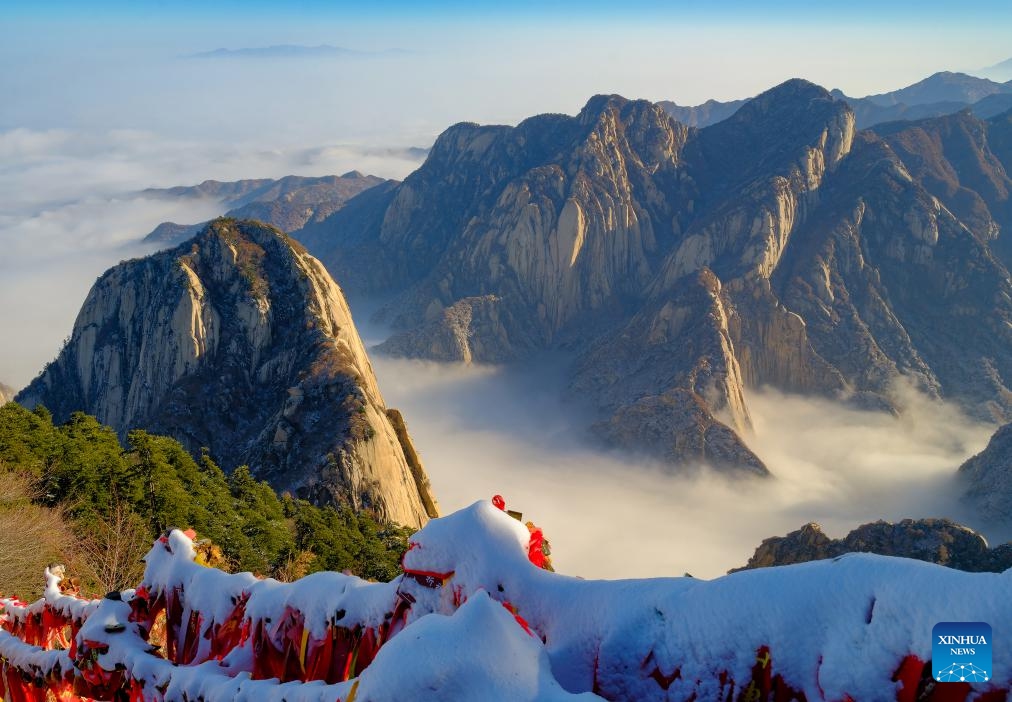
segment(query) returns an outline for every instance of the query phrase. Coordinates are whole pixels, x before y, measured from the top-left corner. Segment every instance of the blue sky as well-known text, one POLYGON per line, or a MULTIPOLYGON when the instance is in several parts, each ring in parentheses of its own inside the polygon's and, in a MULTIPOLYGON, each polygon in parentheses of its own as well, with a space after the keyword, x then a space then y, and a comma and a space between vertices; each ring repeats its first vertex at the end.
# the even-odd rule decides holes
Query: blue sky
POLYGON ((830 17, 853 14, 868 15, 868 19, 897 19, 907 22, 922 17, 957 19, 973 16, 984 18, 1011 14, 1007 2, 994 0, 959 3, 942 0, 921 0, 885 1, 863 0, 814 2, 801 0, 782 0, 778 2, 683 0, 627 0, 619 4, 613 0, 515 0, 507 4, 494 0, 384 0, 371 2, 336 0, 293 0, 286 2, 275 0, 109 0, 84 4, 73 0, 42 0, 37 2, 5 1, 4 6, 18 15, 52 17, 52 13, 81 16, 109 15, 118 16, 169 16, 212 17, 235 13, 277 17, 310 16, 316 18, 332 16, 387 17, 393 15, 401 17, 504 15, 532 14, 543 15, 588 15, 602 17, 628 17, 633 13, 648 12, 655 16, 682 17, 692 16, 721 17, 736 15, 780 17, 805 15, 830 17))
MULTIPOLYGON (((324 43, 367 52, 398 48, 414 52, 414 61, 367 68, 369 89, 353 94, 362 125, 376 123, 368 104, 390 110, 389 96, 406 90, 414 101, 412 113, 431 130, 458 119, 511 121, 537 111, 575 111, 593 93, 616 92, 632 97, 674 100, 682 104, 748 96, 796 75, 856 96, 898 88, 939 70, 972 71, 1012 57, 1012 2, 874 2, 866 0, 843 2, 705 2, 700 0, 556 1, 517 0, 509 3, 481 0, 445 2, 395 0, 384 2, 226 0, 215 2, 191 0, 75 2, 5 0, 0 11, 0 64, 13 70, 0 72, 0 95, 16 95, 20 107, 0 116, 0 128, 58 123, 69 126, 107 122, 137 128, 160 116, 135 107, 136 97, 164 78, 171 84, 188 80, 171 62, 185 55, 214 49, 324 43), (121 101, 120 109, 97 110, 94 102, 74 98, 84 81, 100 99, 121 101), (428 74, 437 85, 432 98, 446 108, 437 110, 411 88, 428 74), (135 74, 144 66, 148 81, 135 74)), ((272 79, 270 66, 260 77, 233 75, 227 83, 272 79)), ((327 74, 319 66, 286 69, 327 74)), ((304 96, 305 111, 321 107, 304 96)), ((193 75, 198 88, 207 78, 193 75)))
POLYGON ((133 129, 180 137, 221 137, 308 146, 334 141, 381 144, 429 143, 445 127, 457 121, 512 122, 543 111, 575 113, 593 93, 608 93, 688 104, 747 97, 795 76, 857 96, 899 88, 940 70, 972 71, 1012 57, 1012 2, 871 1, 825 2, 707 2, 703 0, 562 0, 468 1, 387 0, 382 2, 229 0, 108 0, 96 2, 0 0, 0 110, 0 129, 133 129), (278 44, 329 44, 368 52, 400 47, 410 54, 371 62, 268 62, 219 64, 186 62, 185 56, 214 49, 268 46, 278 44), (230 111, 253 100, 258 107, 236 119, 230 111))

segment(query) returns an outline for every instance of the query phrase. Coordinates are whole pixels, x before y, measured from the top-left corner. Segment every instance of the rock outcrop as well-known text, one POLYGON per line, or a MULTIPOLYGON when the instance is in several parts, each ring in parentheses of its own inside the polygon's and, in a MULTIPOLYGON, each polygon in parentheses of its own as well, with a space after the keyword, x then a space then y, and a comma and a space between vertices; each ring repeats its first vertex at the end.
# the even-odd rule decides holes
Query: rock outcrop
MULTIPOLYGON (((467 363, 477 360, 494 363, 515 360, 519 354, 512 346, 507 328, 517 326, 499 316, 510 312, 502 303, 502 298, 492 295, 463 298, 437 313, 436 318, 390 339, 375 347, 378 352, 401 357, 418 357, 441 361, 463 361, 467 363)), ((529 348, 531 344, 524 344, 524 348, 529 348)))
POLYGON ((741 437, 752 428, 744 396, 744 382, 731 337, 727 301, 716 276, 707 269, 681 283, 663 303, 649 304, 616 334, 604 336, 580 359, 571 387, 578 396, 594 397, 608 416, 593 427, 596 433, 611 444, 659 457, 672 464, 704 463, 723 469, 739 469, 763 475, 768 472, 761 460, 747 448, 741 437))
POLYGON ((729 572, 799 563, 837 557, 844 554, 861 552, 915 559, 973 572, 1002 572, 1012 567, 1012 542, 990 548, 984 538, 972 530, 946 519, 905 519, 898 523, 880 521, 859 526, 842 539, 830 539, 817 523, 810 523, 785 536, 765 539, 745 566, 729 572))
POLYGON ((287 236, 259 222, 218 219, 187 244, 141 259, 125 262, 105 273, 89 292, 65 349, 17 399, 28 407, 44 403, 59 421, 82 409, 124 434, 137 427, 172 436, 196 453, 206 446, 220 465, 231 468, 244 463, 275 487, 320 503, 343 503, 409 526, 419 526, 437 512, 402 420, 392 423, 341 290, 320 263, 287 236))
POLYGON ((998 238, 964 222, 918 159, 920 144, 949 144, 947 153, 990 154, 978 173, 960 170, 960 188, 983 188, 1007 161, 1002 117, 982 124, 991 140, 960 131, 952 139, 898 140, 856 130, 854 114, 846 102, 805 81, 792 80, 746 102, 731 117, 700 130, 680 125, 652 103, 598 95, 576 116, 541 115, 511 127, 458 124, 439 137, 425 164, 399 185, 367 191, 325 221, 305 227, 298 235, 356 294, 396 294, 382 314, 399 331, 380 348, 395 355, 476 362, 527 359, 548 348, 576 356, 570 390, 599 411, 596 433, 611 444, 660 457, 672 464, 717 463, 765 473, 761 460, 749 451, 748 389, 768 385, 792 392, 820 394, 878 408, 898 408, 895 387, 908 379, 929 396, 951 399, 988 421, 1012 420, 1012 283, 996 249, 998 238))
POLYGON ((14 389, 0 382, 0 405, 2 405, 13 400, 16 394, 14 389))
POLYGON ((965 497, 985 519, 1012 525, 1012 424, 1006 424, 998 429, 983 451, 967 460, 959 469, 960 478, 965 486, 965 497))

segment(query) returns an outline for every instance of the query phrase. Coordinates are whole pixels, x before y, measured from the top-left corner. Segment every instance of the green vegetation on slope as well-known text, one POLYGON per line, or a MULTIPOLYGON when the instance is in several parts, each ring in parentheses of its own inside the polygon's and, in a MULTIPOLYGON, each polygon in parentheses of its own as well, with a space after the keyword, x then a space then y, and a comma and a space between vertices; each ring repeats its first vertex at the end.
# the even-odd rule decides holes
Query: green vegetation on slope
POLYGON ((81 576, 84 589, 96 592, 135 585, 143 570, 138 558, 149 549, 153 539, 169 527, 191 528, 220 548, 226 567, 289 579, 319 570, 347 570, 363 577, 386 580, 396 576, 410 530, 380 523, 348 508, 316 507, 304 501, 278 495, 265 483, 256 480, 244 466, 227 475, 205 454, 196 461, 176 440, 140 431, 132 431, 124 448, 113 430, 87 415, 76 412, 65 425, 56 426, 45 408, 28 411, 13 402, 0 408, 0 552, 33 554, 0 570, 0 593, 37 594, 44 563, 58 557, 81 576), (35 521, 49 520, 47 548, 35 550, 37 539, 15 527, 30 514, 35 521), (26 582, 32 583, 32 592, 23 591, 26 582))

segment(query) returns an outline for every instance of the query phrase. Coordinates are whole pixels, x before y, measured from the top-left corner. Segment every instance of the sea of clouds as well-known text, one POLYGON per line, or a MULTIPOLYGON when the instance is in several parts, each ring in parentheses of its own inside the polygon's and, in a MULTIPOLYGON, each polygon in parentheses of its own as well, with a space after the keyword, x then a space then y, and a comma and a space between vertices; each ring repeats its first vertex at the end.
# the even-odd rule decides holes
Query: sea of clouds
POLYGON ((907 388, 897 388, 904 409, 898 415, 848 408, 829 400, 783 394, 771 389, 749 392, 748 401, 756 429, 747 442, 771 469, 772 479, 729 477, 705 468, 679 473, 649 460, 599 448, 589 432, 590 415, 575 402, 564 400, 563 372, 550 361, 534 370, 392 359, 376 355, 372 360, 388 405, 402 410, 444 512, 502 493, 509 505, 543 527, 552 544, 555 564, 562 572, 585 577, 638 577, 691 574, 710 578, 745 564, 763 538, 785 534, 815 520, 831 537, 840 538, 857 525, 881 519, 949 517, 991 533, 960 500, 955 470, 964 459, 983 448, 995 427, 970 421, 951 405, 928 399, 907 388))

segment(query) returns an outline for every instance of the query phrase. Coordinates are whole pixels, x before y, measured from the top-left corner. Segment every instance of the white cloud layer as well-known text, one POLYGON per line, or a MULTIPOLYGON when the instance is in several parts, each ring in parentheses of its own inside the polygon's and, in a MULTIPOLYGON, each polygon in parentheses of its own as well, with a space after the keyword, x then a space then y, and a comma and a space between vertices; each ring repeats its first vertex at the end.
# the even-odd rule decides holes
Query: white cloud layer
POLYGON ((810 521, 818 521, 830 536, 841 537, 857 525, 884 518, 950 517, 974 525, 973 517, 958 503, 954 471, 961 461, 985 445, 994 427, 972 423, 951 407, 905 392, 906 410, 899 416, 844 408, 830 401, 785 395, 768 390, 748 396, 757 431, 750 443, 776 476, 772 479, 729 479, 705 470, 693 476, 675 476, 649 461, 592 448, 583 429, 587 421, 578 408, 561 401, 560 373, 547 376, 521 371, 377 358, 372 359, 388 404, 403 411, 442 508, 449 511, 498 493, 542 527, 553 544, 553 558, 561 572, 589 577, 637 577, 690 574, 711 578, 744 564, 763 538, 787 533, 810 521))

